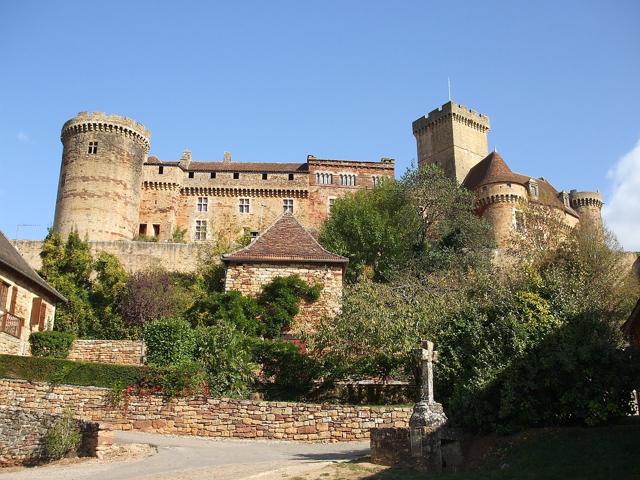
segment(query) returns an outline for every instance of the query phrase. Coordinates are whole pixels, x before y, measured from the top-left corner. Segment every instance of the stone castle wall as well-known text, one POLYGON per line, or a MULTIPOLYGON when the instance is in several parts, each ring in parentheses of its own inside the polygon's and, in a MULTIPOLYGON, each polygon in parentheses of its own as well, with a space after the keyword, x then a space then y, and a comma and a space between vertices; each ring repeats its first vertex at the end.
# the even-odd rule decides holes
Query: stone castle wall
POLYGON ((145 350, 143 341, 125 340, 84 340, 76 339, 71 346, 68 357, 66 357, 70 360, 114 364, 142 365, 143 361, 145 350))
POLYGON ((169 401, 157 396, 127 398, 114 407, 111 390, 102 388, 69 386, 2 379, 0 383, 0 405, 11 406, 19 403, 23 408, 45 414, 60 414, 67 408, 72 408, 78 419, 111 423, 114 429, 213 437, 321 441, 349 441, 367 439, 371 428, 407 427, 411 409, 402 407, 373 407, 222 399, 190 398, 173 399, 169 401))
MULTIPOLYGON (((192 272, 196 270, 200 261, 204 261, 208 251, 208 244, 194 243, 187 244, 181 243, 125 241, 90 241, 89 245, 94 256, 103 251, 115 255, 129 273, 160 267, 169 271, 192 272)), ((43 242, 30 240, 19 240, 11 242, 30 265, 37 270, 41 268, 42 264, 40 256, 43 242)))
MULTIPOLYGON (((31 465, 39 463, 47 458, 46 445, 46 437, 48 429, 52 426, 59 417, 48 412, 44 409, 27 410, 14 406, 0 405, 0 456, 0 467, 20 465, 31 465)), ((80 455, 89 456, 95 455, 98 442, 99 428, 98 423, 79 421, 77 423, 82 435, 81 443, 77 451, 80 455)))
POLYGON ((82 238, 87 237, 92 240, 131 240, 137 232, 143 164, 146 159, 149 146, 149 132, 140 124, 120 116, 82 112, 63 125, 61 137, 63 149, 54 224, 54 228, 65 236, 75 229, 82 238))
POLYGON ((284 277, 292 275, 297 275, 310 284, 320 283, 323 287, 319 299, 315 302, 302 301, 297 315, 292 326, 292 332, 300 329, 311 330, 323 316, 333 316, 339 311, 341 303, 343 274, 341 265, 334 266, 328 265, 300 264, 274 264, 250 263, 242 264, 230 263, 227 267, 225 282, 225 291, 235 290, 247 295, 255 297, 261 293, 263 286, 278 276, 284 277))

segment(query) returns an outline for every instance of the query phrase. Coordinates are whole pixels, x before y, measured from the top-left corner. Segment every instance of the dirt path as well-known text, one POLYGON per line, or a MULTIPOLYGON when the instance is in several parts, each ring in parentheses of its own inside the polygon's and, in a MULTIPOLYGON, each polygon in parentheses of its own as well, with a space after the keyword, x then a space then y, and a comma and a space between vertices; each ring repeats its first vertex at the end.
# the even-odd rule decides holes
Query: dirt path
POLYGON ((106 462, 95 459, 72 465, 57 465, 31 468, 18 471, 0 474, 0 480, 127 480, 131 479, 142 480, 179 480, 200 479, 235 480, 253 477, 263 480, 299 474, 316 469, 333 462, 357 458, 368 454, 369 448, 368 442, 358 442, 323 444, 298 442, 225 440, 140 433, 136 432, 116 432, 115 438, 117 443, 144 443, 154 445, 158 451, 156 455, 136 460, 121 462, 106 462))

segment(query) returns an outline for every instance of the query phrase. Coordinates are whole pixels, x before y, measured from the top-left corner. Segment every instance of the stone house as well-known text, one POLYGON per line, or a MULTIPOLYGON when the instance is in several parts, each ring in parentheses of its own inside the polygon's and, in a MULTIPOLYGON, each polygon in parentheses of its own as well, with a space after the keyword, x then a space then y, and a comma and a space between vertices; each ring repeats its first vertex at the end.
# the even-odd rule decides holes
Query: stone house
POLYGON ((28 338, 32 332, 53 329, 56 304, 67 300, 32 269, 0 230, 0 353, 22 355, 28 353, 28 338))
POLYGON ((292 213, 283 213, 266 231, 247 246, 230 254, 223 255, 222 259, 226 268, 225 291, 238 291, 244 295, 255 296, 259 295, 263 286, 278 276, 298 275, 309 284, 320 283, 323 287, 320 297, 316 302, 302 302, 299 313, 294 320, 293 331, 312 330, 317 321, 324 316, 331 316, 339 312, 341 305, 343 277, 349 259, 330 252, 322 247, 312 235, 299 222, 292 213))

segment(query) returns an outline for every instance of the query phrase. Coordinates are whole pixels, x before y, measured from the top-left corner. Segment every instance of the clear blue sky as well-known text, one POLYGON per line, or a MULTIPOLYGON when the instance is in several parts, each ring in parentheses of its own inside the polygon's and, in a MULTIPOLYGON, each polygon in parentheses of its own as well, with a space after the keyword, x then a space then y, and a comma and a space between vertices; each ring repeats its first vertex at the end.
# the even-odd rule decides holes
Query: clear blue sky
POLYGON ((83 2, 22 0, 0 2, 0 213, 0 228, 13 238, 17 224, 36 224, 42 227, 20 229, 20 238, 42 238, 53 216, 62 147, 58 137, 63 123, 79 111, 105 111, 129 116, 145 124, 152 131, 151 152, 164 160, 177 159, 184 148, 191 148, 195 160, 218 160, 227 149, 237 161, 303 161, 308 153, 321 157, 376 160, 383 156, 395 156, 400 174, 416 157, 411 121, 447 101, 447 77, 451 78, 453 99, 492 117, 491 142, 515 171, 548 179, 559 189, 598 189, 612 197, 614 185, 606 173, 640 140, 640 2, 635 0, 601 1, 286 1, 222 2, 165 1, 83 2))

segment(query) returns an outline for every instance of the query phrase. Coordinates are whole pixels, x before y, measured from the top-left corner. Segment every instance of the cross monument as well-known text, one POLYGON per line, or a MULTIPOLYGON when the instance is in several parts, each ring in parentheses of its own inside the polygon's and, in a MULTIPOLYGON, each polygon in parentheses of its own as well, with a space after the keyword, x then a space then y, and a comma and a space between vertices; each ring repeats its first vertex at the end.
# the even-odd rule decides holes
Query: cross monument
POLYGON ((434 403, 433 372, 433 364, 438 360, 438 352, 434 350, 434 346, 433 342, 424 339, 421 343, 421 348, 417 350, 417 354, 421 369, 420 376, 420 401, 430 404, 434 403))

